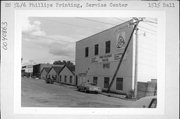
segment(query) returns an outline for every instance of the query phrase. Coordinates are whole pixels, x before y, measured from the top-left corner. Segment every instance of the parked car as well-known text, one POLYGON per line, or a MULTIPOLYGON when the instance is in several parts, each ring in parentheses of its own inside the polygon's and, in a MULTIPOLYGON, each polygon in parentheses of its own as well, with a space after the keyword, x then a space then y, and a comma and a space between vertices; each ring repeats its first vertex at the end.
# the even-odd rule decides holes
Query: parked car
POLYGON ((52 83, 54 83, 53 79, 49 78, 47 78, 45 79, 46 83, 54 84, 52 83))
POLYGON ((89 83, 85 82, 87 83, 83 83, 78 86, 77 87, 77 88, 79 91, 90 92, 99 93, 103 90, 101 88, 97 86, 93 83, 89 83))
POLYGON ((136 101, 131 105, 128 107, 139 108, 156 108, 157 104, 157 96, 149 96, 141 98, 140 99, 136 101))

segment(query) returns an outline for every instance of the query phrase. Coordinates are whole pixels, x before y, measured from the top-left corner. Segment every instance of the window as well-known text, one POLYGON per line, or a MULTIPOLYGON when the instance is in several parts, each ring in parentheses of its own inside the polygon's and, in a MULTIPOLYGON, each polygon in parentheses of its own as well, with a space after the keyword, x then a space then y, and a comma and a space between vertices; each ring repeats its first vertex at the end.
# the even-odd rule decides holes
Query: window
POLYGON ((103 65, 103 69, 108 68, 110 68, 110 63, 104 63, 103 65))
POLYGON ((56 81, 57 81, 57 78, 56 77, 58 76, 54 75, 53 76, 53 80, 56 81))
POLYGON ((88 57, 89 55, 89 48, 87 46, 85 49, 85 57, 88 57))
POLYGON ((70 76, 70 83, 72 83, 72 76, 70 76))
POLYGON ((109 86, 109 77, 104 77, 104 88, 108 88, 109 86))
POLYGON ((59 81, 61 82, 61 74, 59 77, 59 81))
POLYGON ((110 53, 110 47, 111 49, 110 45, 111 47, 111 42, 110 41, 106 41, 105 44, 106 45, 105 49, 105 53, 110 53))
POLYGON ((64 82, 68 81, 67 80, 67 76, 65 74, 64 78, 64 82))
POLYGON ((93 77, 93 82, 96 86, 97 84, 98 77, 93 77))
POLYGON ((94 47, 95 49, 94 50, 94 54, 97 55, 98 55, 99 49, 99 45, 97 43, 94 47))
POLYGON ((117 78, 116 81, 116 89, 119 90, 123 90, 123 78, 117 78))

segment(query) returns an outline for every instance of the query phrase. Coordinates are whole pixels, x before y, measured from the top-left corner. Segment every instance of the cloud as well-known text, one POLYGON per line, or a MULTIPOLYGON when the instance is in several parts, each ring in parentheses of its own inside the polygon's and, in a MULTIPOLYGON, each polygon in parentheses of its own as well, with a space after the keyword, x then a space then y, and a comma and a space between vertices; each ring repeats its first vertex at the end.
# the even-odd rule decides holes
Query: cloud
POLYGON ((22 26, 22 39, 23 43, 25 46, 29 46, 31 48, 21 48, 27 50, 26 52, 32 52, 32 47, 34 52, 31 54, 32 59, 36 59, 44 57, 47 57, 43 59, 49 60, 54 58, 55 57, 56 57, 67 60, 74 60, 75 58, 75 42, 82 39, 99 32, 113 26, 114 25, 103 23, 103 22, 119 24, 119 20, 113 18, 111 19, 104 18, 98 19, 94 18, 87 18, 87 20, 75 18, 63 18, 65 19, 59 18, 47 18, 29 17, 24 17, 22 21, 23 21, 22 26), (47 54, 46 56, 44 55, 47 54))
POLYGON ((54 43, 50 44, 49 54, 50 53, 57 56, 72 57, 75 55, 75 44, 70 43, 72 44, 64 43, 65 44, 61 43, 54 43))
POLYGON ((23 21, 22 26, 22 32, 28 33, 36 36, 44 36, 46 33, 42 30, 41 29, 41 22, 36 20, 37 21, 30 21, 29 18, 26 17, 22 19, 25 19, 21 21, 23 21))
POLYGON ((66 36, 39 36, 31 35, 33 34, 23 32, 22 35, 23 37, 22 38, 27 42, 33 43, 40 48, 48 49, 49 54, 51 54, 55 56, 59 56, 64 57, 71 59, 74 59, 75 57, 75 41, 73 41, 73 38, 66 36))

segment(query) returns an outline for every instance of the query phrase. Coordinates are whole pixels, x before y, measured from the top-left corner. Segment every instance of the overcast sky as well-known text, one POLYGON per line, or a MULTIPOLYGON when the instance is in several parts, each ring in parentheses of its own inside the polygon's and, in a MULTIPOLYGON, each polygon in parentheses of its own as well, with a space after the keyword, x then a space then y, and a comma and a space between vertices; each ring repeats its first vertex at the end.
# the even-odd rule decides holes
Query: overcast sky
POLYGON ((25 63, 26 64, 30 62, 41 63, 47 63, 47 62, 51 63, 56 60, 69 60, 73 62, 75 62, 75 42, 82 39, 99 32, 108 28, 112 27, 121 23, 131 18, 124 19, 122 20, 118 18, 73 18, 43 17, 30 17, 23 20, 24 22, 22 26, 23 31, 22 32, 22 50, 23 64, 25 63))
MULTIPOLYGON (((26 17, 28 18, 24 18, 22 25, 22 50, 23 64, 36 63, 53 63, 53 61, 58 60, 69 60, 73 62, 75 62, 75 42, 82 39, 94 34, 122 23, 132 18, 77 18, 73 18, 51 17, 26 17)), ((146 30, 149 32, 147 29, 143 29, 146 30)))

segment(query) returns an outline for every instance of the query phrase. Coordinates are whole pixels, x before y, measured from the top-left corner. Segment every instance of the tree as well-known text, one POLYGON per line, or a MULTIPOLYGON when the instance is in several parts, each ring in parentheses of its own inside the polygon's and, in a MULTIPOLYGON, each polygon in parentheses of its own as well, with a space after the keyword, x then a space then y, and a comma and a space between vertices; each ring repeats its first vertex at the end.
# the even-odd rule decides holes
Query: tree
POLYGON ((58 61, 54 61, 53 64, 56 65, 66 65, 71 71, 75 71, 75 66, 73 62, 69 61, 62 60, 64 61, 59 60, 58 61))

